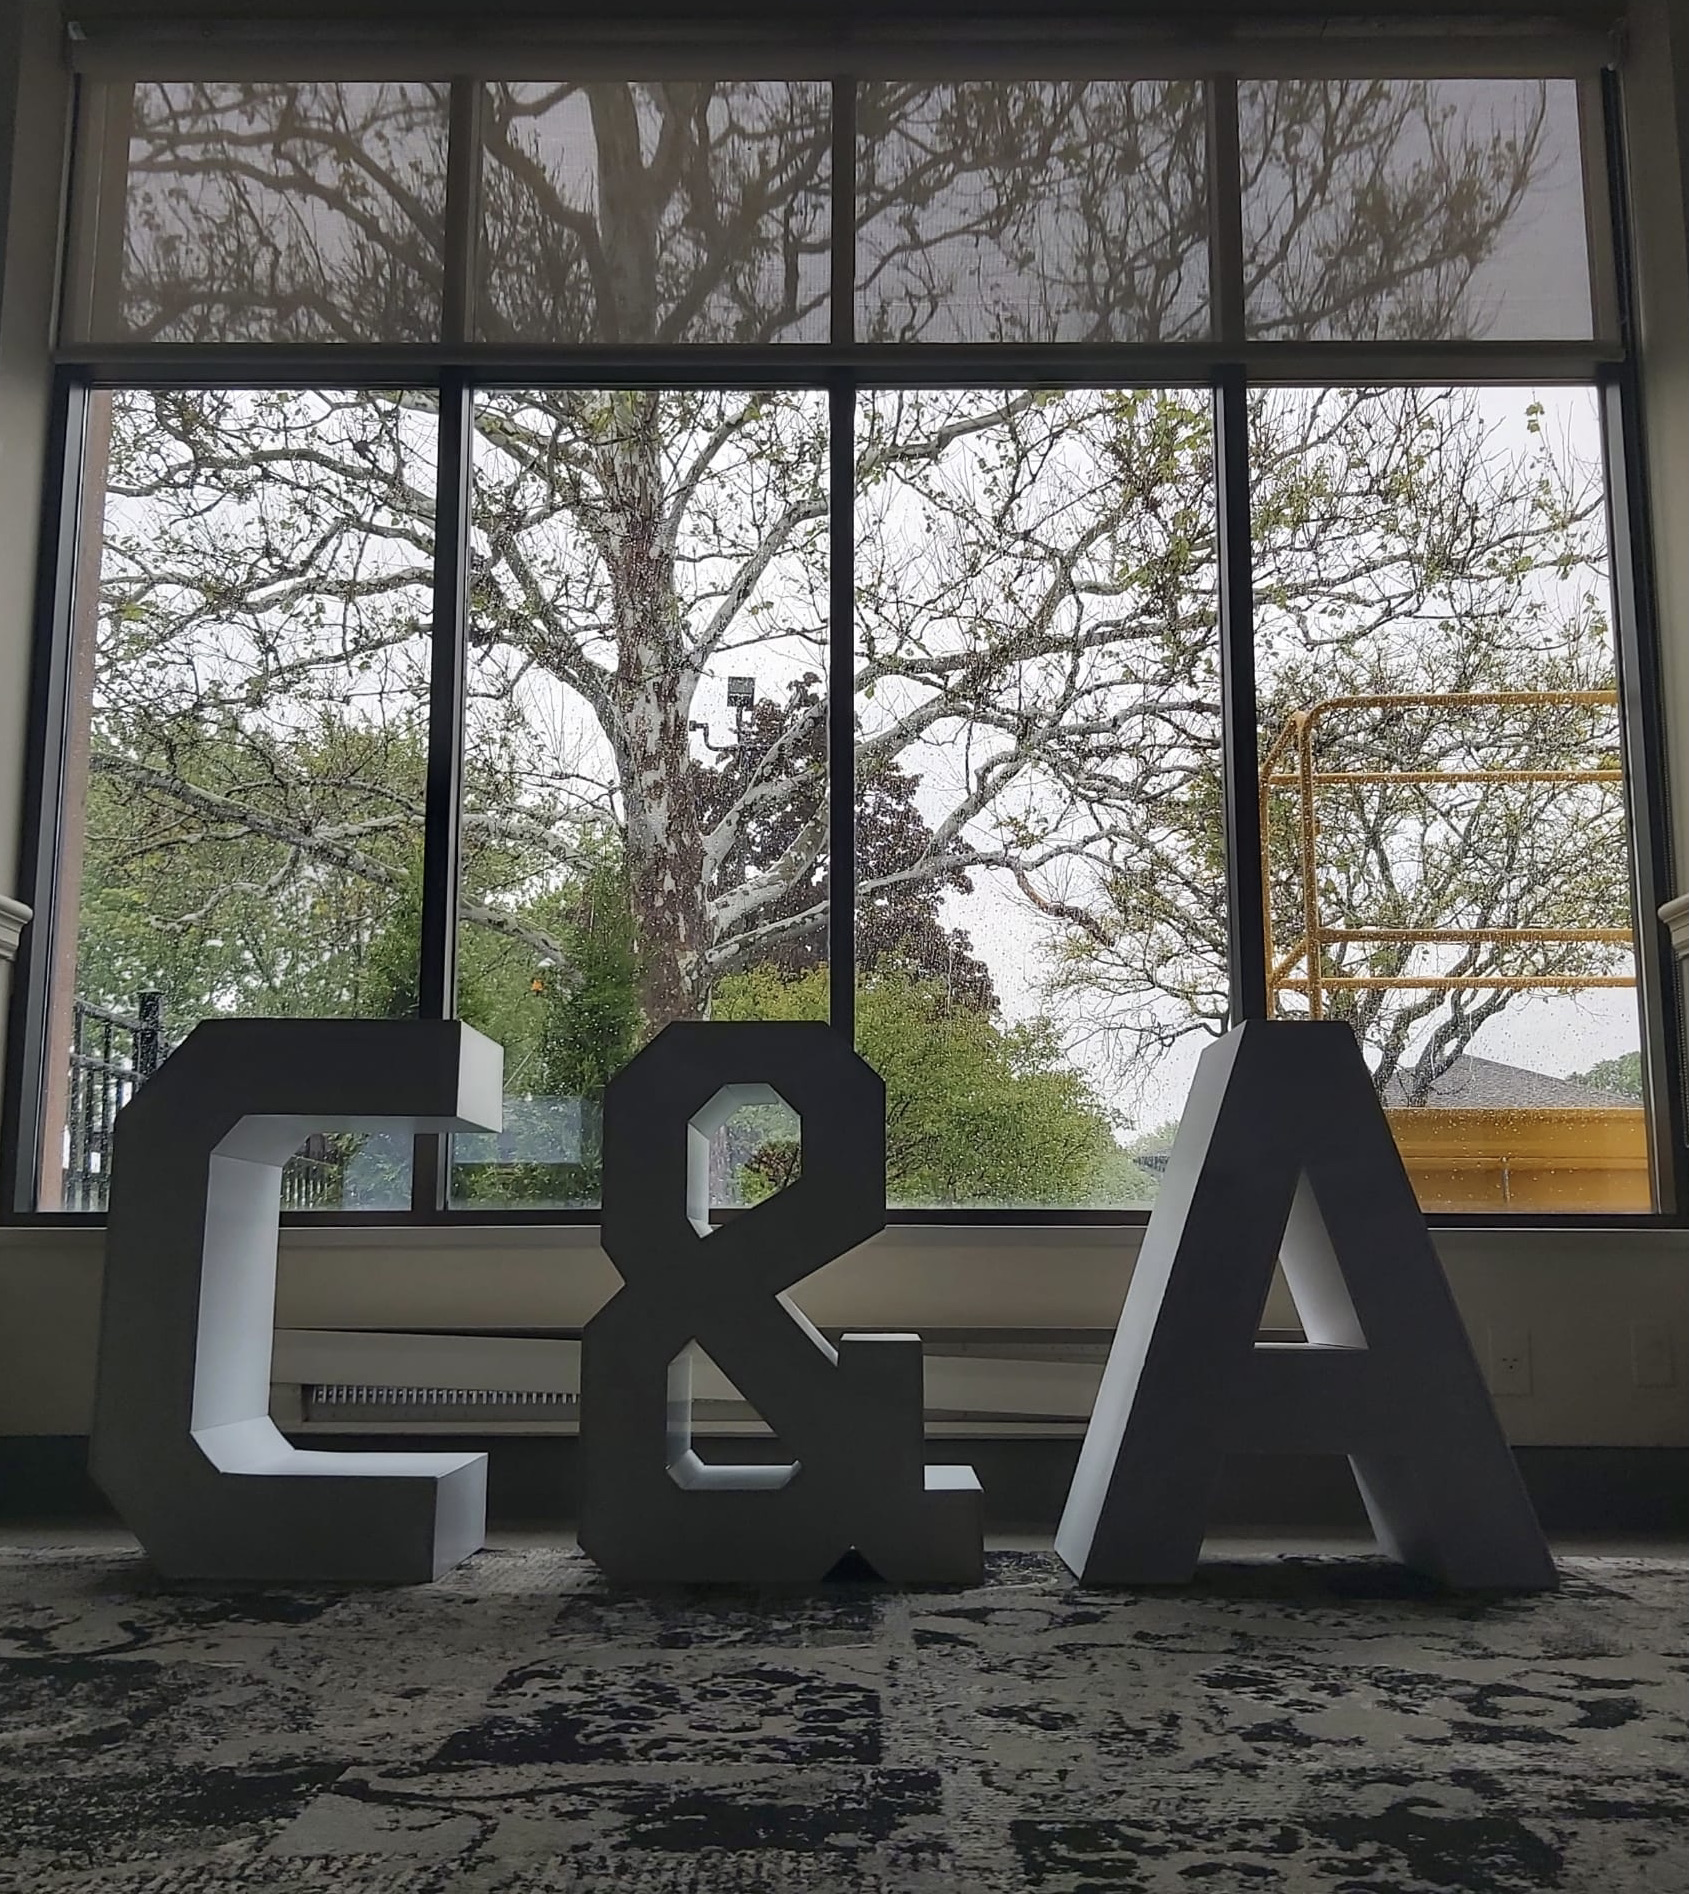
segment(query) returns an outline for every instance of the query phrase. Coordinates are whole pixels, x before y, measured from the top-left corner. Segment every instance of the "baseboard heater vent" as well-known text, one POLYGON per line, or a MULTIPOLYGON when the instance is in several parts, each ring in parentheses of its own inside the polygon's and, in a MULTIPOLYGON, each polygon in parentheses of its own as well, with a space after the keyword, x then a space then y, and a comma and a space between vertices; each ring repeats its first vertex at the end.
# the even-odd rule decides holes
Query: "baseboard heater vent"
POLYGON ((508 1423, 528 1421, 570 1422, 578 1420, 578 1396, 574 1393, 350 1384, 306 1384, 302 1389, 302 1419, 305 1423, 368 1424, 379 1426, 412 1423, 508 1423))

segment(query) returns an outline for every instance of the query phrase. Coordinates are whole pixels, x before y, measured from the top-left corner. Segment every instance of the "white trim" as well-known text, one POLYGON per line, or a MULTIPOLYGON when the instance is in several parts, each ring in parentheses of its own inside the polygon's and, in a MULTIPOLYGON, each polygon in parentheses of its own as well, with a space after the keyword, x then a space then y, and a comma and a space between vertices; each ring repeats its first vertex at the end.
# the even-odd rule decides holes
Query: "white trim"
POLYGON ((33 917, 33 910, 26 904, 0 894, 0 961, 9 962, 15 960, 21 932, 33 917))

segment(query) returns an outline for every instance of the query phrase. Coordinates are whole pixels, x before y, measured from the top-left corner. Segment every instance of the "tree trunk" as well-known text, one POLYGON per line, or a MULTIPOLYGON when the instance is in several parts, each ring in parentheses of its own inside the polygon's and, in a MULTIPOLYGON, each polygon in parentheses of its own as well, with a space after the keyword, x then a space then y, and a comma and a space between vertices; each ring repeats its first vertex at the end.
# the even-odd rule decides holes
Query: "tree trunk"
POLYGON ((642 1010, 652 1032, 677 1018, 697 1017, 708 1003, 702 830, 690 763, 688 724, 697 678, 685 641, 685 618, 671 553, 665 551, 661 397, 653 392, 615 392, 602 396, 604 437, 600 458, 617 667, 614 684, 614 739, 624 804, 627 866, 642 1010))
POLYGON ((599 82, 588 89, 598 161, 598 217, 606 275, 600 286, 601 306, 598 313, 598 340, 609 342, 643 342, 657 339, 657 213, 642 157, 638 111, 632 85, 599 82))

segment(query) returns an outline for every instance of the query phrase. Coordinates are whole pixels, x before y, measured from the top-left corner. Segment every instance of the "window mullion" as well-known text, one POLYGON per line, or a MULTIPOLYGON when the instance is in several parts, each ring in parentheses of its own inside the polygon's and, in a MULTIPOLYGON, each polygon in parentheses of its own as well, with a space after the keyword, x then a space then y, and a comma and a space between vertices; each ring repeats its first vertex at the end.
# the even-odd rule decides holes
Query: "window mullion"
MULTIPOLYGON (((827 689, 829 853, 828 896, 829 1017, 836 1028, 855 1041, 855 720, 854 697, 855 606, 855 377, 837 373, 829 379, 829 644, 827 689)), ((837 348, 855 343, 856 79, 843 73, 833 80, 831 171, 831 342, 837 348)))
POLYGON ((1243 219, 1237 77, 1221 74, 1212 76, 1206 81, 1209 167, 1210 263, 1210 300, 1212 340, 1222 347, 1235 348, 1244 342, 1243 219))
POLYGON ((13 967, 0 1143, 8 1211, 30 1212, 37 1208, 43 1144, 46 1067, 50 1041, 51 974, 57 945, 54 924, 59 908, 59 837, 64 796, 72 638, 85 503, 90 392, 62 371, 55 385, 46 456, 35 606, 34 664, 24 797, 23 854, 16 892, 34 911, 13 967))
POLYGON ((831 194, 831 341, 838 346, 847 346, 855 342, 856 82, 852 76, 842 74, 834 79, 832 97, 831 194))
POLYGON ((1658 717, 1660 698, 1650 534, 1640 499, 1643 474, 1635 381, 1627 366, 1608 377, 1601 390, 1601 419, 1609 513, 1616 664, 1620 697, 1625 786, 1633 841, 1631 872, 1645 1091, 1651 1108, 1649 1150, 1655 1201, 1660 1209, 1681 1211, 1689 1200, 1689 1154, 1685 1148, 1685 1107, 1681 1033, 1682 993, 1657 911, 1673 887, 1667 799, 1660 759, 1664 739, 1658 717))
POLYGON ((59 327, 62 337, 76 342, 108 337, 121 332, 115 304, 120 300, 134 84, 80 80, 76 102, 68 234, 59 327))
POLYGON ((451 84, 445 213, 441 337, 448 348, 472 341, 474 333, 482 159, 481 113, 483 90, 480 80, 460 75, 451 84))
POLYGON ((1268 974, 1263 923, 1265 894, 1256 692, 1250 507, 1247 382, 1241 367, 1221 370, 1214 389, 1222 727, 1222 774, 1227 870, 1229 976, 1232 1022, 1268 1017, 1268 974))
MULTIPOLYGON (((424 1019, 451 1018, 455 1009, 463 750, 473 388, 467 375, 457 370, 442 377, 439 393, 429 730, 424 822, 423 885, 419 950, 419 1016, 424 1019)), ((443 1138, 423 1135, 415 1141, 412 1211, 432 1212, 443 1205, 443 1138)))
POLYGON ((1584 216, 1591 299, 1591 333, 1598 343, 1619 340, 1621 333, 1615 243, 1613 181, 1606 129, 1606 105, 1602 78, 1586 76, 1578 81, 1578 92, 1584 216))
POLYGON ((1644 1082, 1650 1117, 1649 1155, 1655 1203, 1660 1210, 1682 1214, 1689 1201, 1683 985, 1668 951, 1657 908, 1675 889, 1670 807, 1666 777, 1654 553, 1647 493, 1633 299, 1635 284, 1629 197, 1621 130, 1621 106, 1616 75, 1607 74, 1603 86, 1604 153, 1613 259, 1614 314, 1626 357, 1602 378, 1600 413, 1607 499, 1616 669, 1620 696, 1625 786, 1632 837, 1632 882, 1644 1082))
POLYGON ((834 1026, 854 1040, 855 1020, 856 889, 855 828, 855 422, 857 393, 853 379, 841 376, 829 383, 829 651, 828 668, 829 926, 829 1014, 834 1026))

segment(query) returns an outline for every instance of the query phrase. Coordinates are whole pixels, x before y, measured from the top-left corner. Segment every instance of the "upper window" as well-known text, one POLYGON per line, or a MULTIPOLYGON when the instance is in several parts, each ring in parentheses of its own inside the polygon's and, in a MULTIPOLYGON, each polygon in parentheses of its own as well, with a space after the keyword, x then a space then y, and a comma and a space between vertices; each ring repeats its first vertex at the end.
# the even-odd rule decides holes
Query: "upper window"
POLYGON ((485 340, 578 343, 742 343, 826 340, 830 263, 831 89, 820 84, 498 84, 485 89, 482 110, 484 164, 477 333, 485 340))
POLYGON ((1044 343, 1147 342, 1202 338, 1208 332, 1208 195, 1204 89, 1196 83, 994 83, 907 85, 882 82, 862 86, 857 97, 856 332, 863 340, 1044 343))
POLYGON ((453 174, 470 180, 447 210, 452 85, 441 83, 140 83, 102 87, 84 128, 69 330, 92 341, 580 345, 991 344, 1062 347, 1205 342, 1229 305, 1251 339, 1308 341, 1573 340, 1592 336, 1592 205, 1586 198, 1578 80, 1357 78, 1321 80, 860 81, 850 89, 851 150, 841 162, 835 87, 819 81, 464 81, 477 143, 453 174), (1216 114, 1235 117, 1236 171, 1217 170, 1216 114), (1216 242, 1216 231, 1238 226, 1242 247, 1216 242))
POLYGON ((147 83, 131 88, 128 121, 97 187, 123 206, 109 233, 102 231, 90 326, 95 339, 170 342, 429 342, 440 338, 449 87, 423 84, 147 83))
POLYGON ((1325 340, 1586 338, 1592 331, 1577 86, 1572 80, 1345 80, 1246 82, 1239 90, 1245 309, 1249 334, 1265 338, 1325 340))

